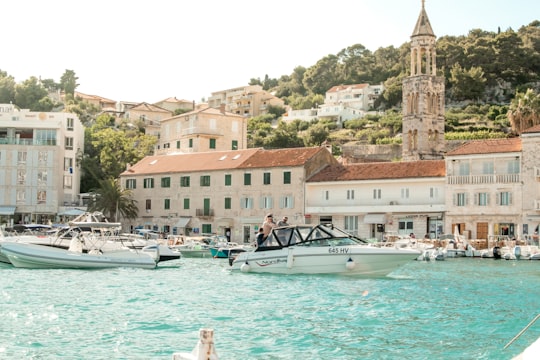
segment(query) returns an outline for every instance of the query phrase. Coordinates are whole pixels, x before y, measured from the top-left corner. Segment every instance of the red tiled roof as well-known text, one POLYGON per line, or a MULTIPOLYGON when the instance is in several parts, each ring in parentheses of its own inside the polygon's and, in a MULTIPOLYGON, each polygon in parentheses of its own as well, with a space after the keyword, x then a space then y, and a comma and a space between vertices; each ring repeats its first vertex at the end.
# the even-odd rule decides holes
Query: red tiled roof
POLYGON ((496 153, 515 152, 520 152, 522 149, 521 139, 517 137, 512 138, 496 139, 472 140, 447 153, 446 156, 482 154, 496 153))
POLYGON ((269 150, 258 148, 239 150, 208 152, 147 156, 120 175, 125 176, 147 174, 157 174, 187 172, 220 170, 242 168, 265 168, 287 166, 302 166, 319 151, 329 151, 322 147, 304 148, 269 150))
POLYGON ((439 177, 444 177, 446 173, 444 160, 420 160, 422 161, 366 163, 345 165, 335 165, 326 167, 321 171, 310 178, 307 182, 349 181, 352 180, 402 179, 407 178, 439 177))
POLYGON ((538 125, 536 125, 531 127, 524 130, 523 133, 535 133, 540 132, 540 124, 538 125))
POLYGON ((329 151, 323 147, 313 147, 311 148, 292 148, 269 150, 264 150, 262 149, 244 161, 240 168, 250 168, 273 167, 298 166, 303 165, 317 153, 320 151, 329 151))

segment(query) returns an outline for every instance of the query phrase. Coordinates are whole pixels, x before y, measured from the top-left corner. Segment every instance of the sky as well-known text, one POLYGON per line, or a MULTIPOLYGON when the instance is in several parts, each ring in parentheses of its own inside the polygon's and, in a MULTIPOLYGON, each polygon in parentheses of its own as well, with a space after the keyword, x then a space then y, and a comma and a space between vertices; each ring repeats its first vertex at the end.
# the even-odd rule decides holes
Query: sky
MULTIPOLYGON (((214 92, 248 85, 251 78, 276 78, 291 74, 296 66, 311 67, 322 58, 359 43, 371 51, 390 46, 398 47, 409 40, 422 6, 422 0, 347 0, 325 1, 276 0, 264 3, 244 0, 147 0, 95 0, 88 2, 68 0, 11 0, 2 4, 0 69, 13 76, 18 84, 33 76, 58 82, 66 70, 73 70, 78 78, 78 91, 117 101, 143 102, 154 103, 170 97, 198 102, 209 97, 214 92)), ((518 29, 540 19, 540 0, 425 0, 425 7, 436 37, 466 35, 473 29, 492 31, 518 29)))

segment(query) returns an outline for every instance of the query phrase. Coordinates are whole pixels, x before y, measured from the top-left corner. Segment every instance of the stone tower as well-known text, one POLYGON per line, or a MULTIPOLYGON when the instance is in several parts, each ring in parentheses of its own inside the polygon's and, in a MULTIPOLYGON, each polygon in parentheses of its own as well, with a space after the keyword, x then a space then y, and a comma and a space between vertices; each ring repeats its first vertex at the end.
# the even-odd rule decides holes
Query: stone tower
POLYGON ((428 159, 443 159, 445 150, 444 131, 444 93, 445 89, 444 82, 444 77, 436 75, 436 39, 431 26, 422 0, 422 8, 411 38, 410 75, 403 80, 403 105, 402 160, 409 161, 428 159))

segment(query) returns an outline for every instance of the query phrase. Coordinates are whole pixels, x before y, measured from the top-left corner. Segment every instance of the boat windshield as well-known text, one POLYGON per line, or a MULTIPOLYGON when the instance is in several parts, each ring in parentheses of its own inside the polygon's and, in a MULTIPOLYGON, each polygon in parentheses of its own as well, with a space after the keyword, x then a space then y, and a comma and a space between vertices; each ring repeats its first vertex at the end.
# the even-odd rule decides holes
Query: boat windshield
POLYGON ((332 225, 319 225, 315 226, 303 225, 275 228, 258 248, 281 248, 295 245, 300 246, 317 246, 321 247, 332 246, 349 246, 367 243, 363 240, 358 238, 332 225))

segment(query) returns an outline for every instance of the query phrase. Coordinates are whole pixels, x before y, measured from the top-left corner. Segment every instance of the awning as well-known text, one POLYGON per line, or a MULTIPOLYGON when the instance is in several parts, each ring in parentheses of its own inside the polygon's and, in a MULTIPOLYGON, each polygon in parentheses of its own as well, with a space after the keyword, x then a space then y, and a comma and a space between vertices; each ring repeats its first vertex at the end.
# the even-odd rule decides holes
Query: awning
POLYGON ((76 216, 84 214, 85 212, 86 211, 82 210, 74 208, 75 209, 67 209, 57 215, 64 216, 76 216))
POLYGON ((14 215, 16 207, 14 206, 0 206, 0 215, 14 215))
POLYGON ((191 219, 191 217, 180 217, 176 224, 175 223, 174 227, 179 228, 185 228, 187 224, 188 224, 191 219))
POLYGON ((364 223, 369 224, 385 224, 386 222, 386 214, 366 214, 364 217, 364 223))

